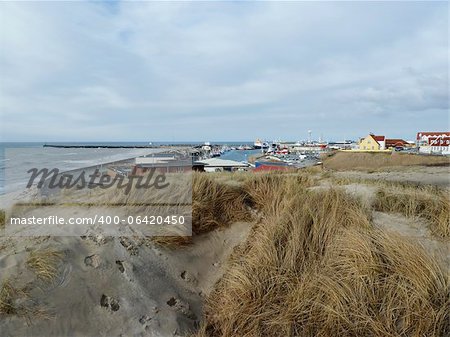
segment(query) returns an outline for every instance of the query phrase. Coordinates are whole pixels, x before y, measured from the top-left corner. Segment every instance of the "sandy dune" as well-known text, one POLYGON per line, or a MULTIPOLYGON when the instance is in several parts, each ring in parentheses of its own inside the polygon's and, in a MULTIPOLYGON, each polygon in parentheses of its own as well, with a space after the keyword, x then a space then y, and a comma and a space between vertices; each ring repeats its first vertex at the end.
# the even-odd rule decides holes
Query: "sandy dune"
POLYGON ((203 296, 207 294, 223 273, 227 258, 237 244, 246 239, 250 226, 245 223, 237 223, 226 230, 213 232, 196 238, 191 246, 173 251, 156 246, 152 243, 141 239, 96 237, 8 238, 0 238, 1 255, 0 259, 1 281, 8 279, 13 280, 14 284, 21 287, 26 286, 31 289, 31 301, 26 305, 44 311, 42 317, 29 313, 31 324, 27 325, 27 318, 14 316, 0 320, 0 328, 3 336, 149 336, 181 336, 194 329, 201 315, 203 296), (63 253, 56 279, 49 284, 37 279, 25 264, 31 251, 50 248, 63 253))

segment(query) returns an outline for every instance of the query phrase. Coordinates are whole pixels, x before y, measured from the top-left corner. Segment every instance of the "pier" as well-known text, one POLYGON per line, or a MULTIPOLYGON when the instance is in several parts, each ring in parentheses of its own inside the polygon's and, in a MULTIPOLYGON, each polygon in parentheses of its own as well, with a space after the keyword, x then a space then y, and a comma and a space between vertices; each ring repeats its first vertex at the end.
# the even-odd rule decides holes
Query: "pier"
MULTIPOLYGON (((43 147, 60 148, 95 148, 93 149, 100 148, 109 148, 113 149, 118 148, 159 148, 162 146, 158 145, 100 145, 102 144, 96 145, 86 145, 80 144, 74 145, 54 144, 44 144, 43 147)), ((172 145, 167 145, 170 146, 172 145)))
MULTIPOLYGON (((129 144, 131 145, 119 144, 116 145, 112 144, 44 144, 43 147, 56 148, 78 148, 95 149, 99 148, 116 149, 143 149, 147 148, 151 149, 160 148, 202 148, 204 145, 200 143, 198 144, 191 143, 181 144, 165 144, 160 143, 156 144, 142 145, 137 145, 129 144)), ((217 148, 222 145, 209 145, 213 148, 217 148)))

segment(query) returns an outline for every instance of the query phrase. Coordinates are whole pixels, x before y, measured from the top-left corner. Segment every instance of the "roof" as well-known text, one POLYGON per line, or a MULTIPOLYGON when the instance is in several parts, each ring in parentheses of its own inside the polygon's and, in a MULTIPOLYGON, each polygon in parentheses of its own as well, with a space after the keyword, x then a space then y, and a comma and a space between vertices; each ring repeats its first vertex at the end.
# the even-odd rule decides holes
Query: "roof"
POLYGON ((381 136, 381 135, 378 136, 371 134, 371 136, 374 140, 378 142, 383 141, 385 141, 385 136, 381 136))
POLYGON ((135 167, 144 168, 156 168, 175 167, 189 167, 193 165, 189 162, 185 161, 167 161, 169 162, 165 162, 145 163, 138 163, 134 165, 135 167))
POLYGON ((284 162, 273 162, 269 161, 263 162, 257 161, 256 163, 255 161, 255 166, 258 167, 263 165, 268 166, 288 166, 288 164, 284 162))
POLYGON ((247 167, 250 165, 249 164, 231 160, 227 160, 216 158, 212 158, 208 159, 195 162, 194 165, 195 163, 204 164, 205 166, 214 167, 247 167))
POLYGON ((386 146, 397 145, 406 145, 409 143, 402 139, 385 139, 386 145, 386 146))
POLYGON ((290 169, 292 169, 288 166, 272 165, 261 165, 252 170, 254 171, 252 172, 269 171, 286 171, 290 169))
POLYGON ((422 136, 423 137, 431 137, 429 136, 435 137, 444 136, 448 137, 450 136, 450 132, 445 132, 435 131, 433 132, 418 132, 416 138, 418 140, 420 140, 422 136))

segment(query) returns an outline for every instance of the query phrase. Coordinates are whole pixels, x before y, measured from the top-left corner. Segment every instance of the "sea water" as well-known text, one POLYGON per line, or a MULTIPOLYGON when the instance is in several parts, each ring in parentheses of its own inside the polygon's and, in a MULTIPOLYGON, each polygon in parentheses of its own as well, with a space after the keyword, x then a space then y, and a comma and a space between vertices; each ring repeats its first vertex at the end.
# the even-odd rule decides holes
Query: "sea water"
MULTIPOLYGON (((60 172, 87 167, 128 159, 161 151, 161 149, 141 148, 61 148, 43 147, 44 143, 0 143, 0 194, 4 194, 17 191, 23 189, 28 181, 30 175, 27 171, 33 168, 41 169, 46 168, 50 169, 57 168, 60 172)), ((118 145, 118 143, 110 144, 105 143, 101 145, 118 145)), ((131 145, 123 143, 119 145, 131 145)), ((146 145, 144 144, 134 144, 137 145, 146 145)), ((73 143, 69 145, 78 145, 73 143)))

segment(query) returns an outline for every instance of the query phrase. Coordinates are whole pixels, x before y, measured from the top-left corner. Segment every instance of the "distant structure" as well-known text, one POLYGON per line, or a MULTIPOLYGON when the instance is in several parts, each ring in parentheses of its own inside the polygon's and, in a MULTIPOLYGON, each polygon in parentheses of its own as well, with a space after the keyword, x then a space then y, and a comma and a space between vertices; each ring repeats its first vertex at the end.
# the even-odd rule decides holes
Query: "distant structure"
POLYGON ((196 170, 208 172, 215 172, 228 171, 233 172, 231 171, 246 170, 250 164, 231 160, 227 160, 216 158, 208 159, 197 161, 193 164, 196 170))
POLYGON ((389 149, 389 148, 396 149, 403 149, 406 147, 410 147, 410 144, 406 141, 402 139, 385 139, 385 147, 389 149))
POLYGON ((381 151, 386 149, 385 140, 385 136, 379 136, 372 134, 370 134, 364 138, 361 139, 359 145, 359 150, 368 151, 381 151))
POLYGON ((351 150, 357 148, 359 148, 359 144, 351 140, 345 140, 343 141, 333 142, 329 142, 328 144, 328 148, 332 150, 351 150))
POLYGON ((416 138, 416 145, 419 149, 419 153, 430 154, 435 154, 450 155, 450 132, 418 132, 416 138))
POLYGON ((361 139, 359 143, 359 151, 374 151, 397 150, 402 150, 405 148, 411 146, 408 142, 402 139, 394 139, 396 138, 389 139, 384 136, 380 135, 369 134, 367 137, 361 139))

